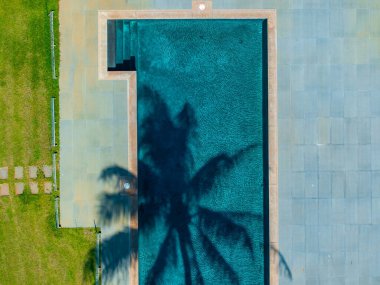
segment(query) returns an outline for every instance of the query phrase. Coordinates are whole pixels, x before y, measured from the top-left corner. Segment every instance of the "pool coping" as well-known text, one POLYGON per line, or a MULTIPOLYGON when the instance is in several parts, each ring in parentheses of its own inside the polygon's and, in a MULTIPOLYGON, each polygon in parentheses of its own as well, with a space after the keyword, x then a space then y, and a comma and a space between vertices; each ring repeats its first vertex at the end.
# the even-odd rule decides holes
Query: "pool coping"
MULTIPOLYGON (((98 80, 123 80, 128 81, 128 135, 129 139, 128 150, 128 170, 132 173, 137 176, 137 108, 136 71, 107 71, 107 20, 110 19, 267 19, 268 67, 268 132, 269 166, 269 246, 278 249, 279 245, 278 200, 278 140, 277 105, 277 21, 276 10, 270 9, 245 9, 247 10, 233 9, 226 10, 212 9, 212 1, 193 1, 192 10, 102 10, 98 11, 98 80), (199 4, 204 4, 204 10, 199 9, 199 4)), ((271 285, 277 285, 279 281, 278 255, 270 253, 269 258, 270 265, 269 272, 271 285)), ((129 284, 138 284, 138 259, 132 257, 129 270, 130 274, 129 284)), ((131 219, 131 227, 138 230, 138 215, 135 215, 135 219, 131 219)), ((138 247, 137 237, 131 237, 131 247, 138 247)))

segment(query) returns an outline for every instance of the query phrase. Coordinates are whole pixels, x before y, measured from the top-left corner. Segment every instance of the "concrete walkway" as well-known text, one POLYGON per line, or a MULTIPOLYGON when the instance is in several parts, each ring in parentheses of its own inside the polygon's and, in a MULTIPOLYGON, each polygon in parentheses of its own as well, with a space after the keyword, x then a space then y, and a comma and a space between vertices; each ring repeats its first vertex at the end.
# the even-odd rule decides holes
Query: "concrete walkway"
MULTIPOLYGON (((103 270, 107 270, 103 264, 113 258, 112 254, 128 248, 129 233, 125 230, 129 224, 128 219, 121 219, 110 226, 101 223, 98 214, 98 210, 100 194, 116 192, 111 185, 103 183, 100 178, 101 173, 108 167, 116 165, 121 169, 127 169, 128 163, 128 119, 127 113, 128 105, 127 96, 128 86, 126 81, 98 81, 98 10, 121 9, 141 9, 143 5, 140 1, 110 0, 89 1, 85 0, 65 0, 60 2, 60 49, 61 53, 60 74, 60 191, 61 227, 101 227, 102 231, 103 248, 102 252, 103 270), (106 243, 110 237, 118 237, 117 243, 106 243)), ((102 279, 104 284, 124 284, 128 277, 128 260, 124 260, 122 269, 116 271, 111 280, 102 279)))

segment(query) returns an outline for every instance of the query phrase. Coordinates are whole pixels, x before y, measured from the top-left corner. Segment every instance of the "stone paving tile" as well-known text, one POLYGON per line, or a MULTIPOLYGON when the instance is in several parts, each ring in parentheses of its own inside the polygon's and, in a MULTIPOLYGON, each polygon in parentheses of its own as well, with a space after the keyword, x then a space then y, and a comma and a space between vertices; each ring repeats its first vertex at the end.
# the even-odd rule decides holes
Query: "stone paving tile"
POLYGON ((47 178, 53 177, 52 176, 52 166, 44 165, 43 168, 44 177, 47 178))
POLYGON ((9 196, 9 185, 6 183, 2 184, 0 184, 0 196, 9 196))
POLYGON ((36 182, 30 182, 29 184, 30 190, 32 194, 38 194, 39 190, 38 192, 38 183, 36 182))
POLYGON ((53 193, 52 192, 52 182, 44 182, 44 193, 49 194, 53 193))
POLYGON ((18 195, 23 194, 24 190, 24 183, 15 183, 15 191, 16 195, 18 195))
POLYGON ((29 178, 35 179, 36 177, 37 179, 37 174, 38 170, 37 166, 29 166, 29 178))
POLYGON ((0 170, 0 179, 8 179, 8 167, 1 167, 0 170))
POLYGON ((23 167, 19 166, 17 167, 15 167, 15 179, 23 179, 24 174, 23 167))

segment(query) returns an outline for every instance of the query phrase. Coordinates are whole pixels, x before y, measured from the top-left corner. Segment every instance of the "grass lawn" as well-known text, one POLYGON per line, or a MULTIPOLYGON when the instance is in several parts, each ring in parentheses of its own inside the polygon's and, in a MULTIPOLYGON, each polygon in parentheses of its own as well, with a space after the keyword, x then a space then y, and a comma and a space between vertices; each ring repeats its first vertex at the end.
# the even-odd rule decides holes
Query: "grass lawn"
POLYGON ((10 1, 0 0, 0 114, 0 165, 11 167, 17 165, 41 165, 45 163, 51 164, 50 142, 50 100, 51 96, 58 93, 58 83, 52 79, 50 60, 50 42, 48 14, 49 9, 57 8, 57 1, 30 1, 14 0, 10 1))
POLYGON ((91 281, 83 282, 83 268, 86 262, 86 253, 91 250, 94 243, 94 231, 81 229, 55 229, 54 212, 52 211, 53 197, 49 195, 29 195, 18 197, 14 196, 0 199, 0 284, 82 284, 91 283, 91 281))
MULTIPOLYGON (((50 10, 56 11, 55 15, 56 63, 58 76, 59 53, 58 42, 58 0, 0 0, 0 166, 8 166, 10 179, 1 183, 10 183, 11 197, 0 197, 0 284, 75 284, 92 283, 93 279, 83 283, 83 268, 86 262, 88 251, 95 246, 96 237, 93 230, 75 229, 55 229, 54 208, 54 195, 45 195, 31 196, 26 193, 19 197, 14 196, 14 166, 22 166, 52 164, 51 136, 50 101, 52 96, 59 97, 58 80, 52 80, 50 57, 50 39, 48 14, 50 10)), ((38 181, 41 189, 43 178, 39 177, 38 181)), ((58 111, 58 100, 56 100, 56 111, 58 111)), ((24 179, 25 184, 29 181, 24 179)))

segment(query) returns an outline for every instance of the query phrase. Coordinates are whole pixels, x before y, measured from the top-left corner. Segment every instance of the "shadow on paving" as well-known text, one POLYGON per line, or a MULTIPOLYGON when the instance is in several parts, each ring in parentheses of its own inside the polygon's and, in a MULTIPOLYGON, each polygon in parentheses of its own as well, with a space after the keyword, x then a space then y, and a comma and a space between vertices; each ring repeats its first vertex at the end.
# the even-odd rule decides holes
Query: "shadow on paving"
MULTIPOLYGON (((232 250, 240 250, 251 260, 255 259, 254 249, 269 247, 268 242, 257 246, 247 228, 242 225, 241 220, 263 223, 263 215, 242 211, 218 211, 202 205, 201 199, 217 189, 216 182, 236 167, 245 156, 256 149, 260 145, 249 145, 230 155, 221 153, 211 158, 195 172, 191 146, 196 136, 197 121, 192 106, 185 104, 175 118, 171 118, 167 105, 157 93, 145 88, 139 95, 139 104, 146 104, 152 110, 144 118, 139 126, 138 147, 139 145, 138 179, 126 170, 118 166, 111 166, 104 169, 100 175, 100 180, 113 183, 118 190, 126 180, 130 186, 128 192, 105 193, 100 197, 99 218, 100 225, 108 226, 129 215, 136 215, 136 212, 129 212, 131 199, 137 199, 137 181, 139 186, 138 201, 139 235, 148 235, 162 223, 165 224, 166 231, 153 262, 145 279, 140 282, 146 284, 164 284, 164 275, 174 271, 181 267, 180 271, 183 276, 180 284, 209 284, 209 280, 205 278, 205 270, 200 264, 200 256, 217 271, 226 284, 240 284, 240 276, 227 257, 220 252, 219 245, 223 243, 232 250), (201 253, 195 243, 201 246, 201 253)), ((109 238, 102 241, 102 274, 103 282, 112 279, 117 270, 127 270, 129 256, 138 254, 129 250, 129 228, 125 227, 109 238)), ((292 274, 282 254, 276 248, 270 248, 271 255, 277 256, 279 270, 291 280, 292 274)), ((91 265, 83 267, 87 274, 94 274, 91 265)))

